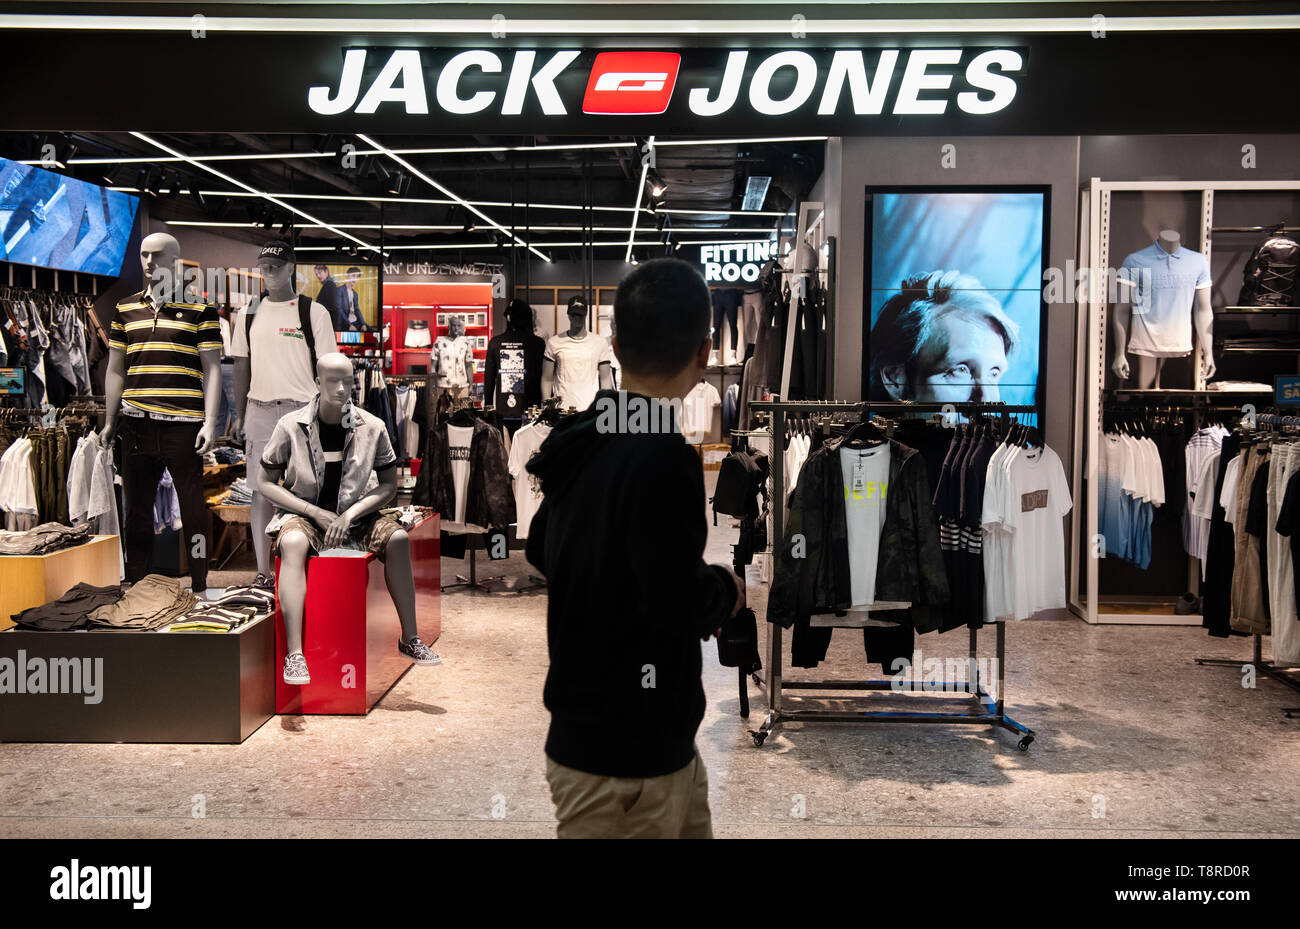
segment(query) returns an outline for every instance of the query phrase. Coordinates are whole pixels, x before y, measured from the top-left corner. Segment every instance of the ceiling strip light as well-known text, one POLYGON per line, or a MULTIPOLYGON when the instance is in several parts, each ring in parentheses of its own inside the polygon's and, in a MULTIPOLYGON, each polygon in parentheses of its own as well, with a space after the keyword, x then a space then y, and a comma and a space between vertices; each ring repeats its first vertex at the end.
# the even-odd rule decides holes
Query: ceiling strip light
POLYGON ((633 220, 628 239, 624 262, 631 262, 634 243, 634 239, 641 210, 641 200, 645 190, 645 186, 655 142, 654 136, 650 136, 647 143, 647 151, 643 157, 642 170, 639 182, 637 186, 637 196, 633 211, 633 220))
POLYGON ((515 235, 467 201, 416 168, 403 158, 363 134, 357 133, 357 138, 376 149, 446 196, 450 197, 517 243, 527 248, 547 262, 552 261, 549 257, 515 235))
POLYGON ((168 153, 223 180, 228 183, 260 197, 282 208, 334 232, 342 237, 350 240, 370 251, 380 253, 378 248, 352 235, 328 224, 275 196, 261 192, 243 182, 229 176, 208 165, 195 162, 179 152, 143 133, 132 131, 131 135, 168 153))

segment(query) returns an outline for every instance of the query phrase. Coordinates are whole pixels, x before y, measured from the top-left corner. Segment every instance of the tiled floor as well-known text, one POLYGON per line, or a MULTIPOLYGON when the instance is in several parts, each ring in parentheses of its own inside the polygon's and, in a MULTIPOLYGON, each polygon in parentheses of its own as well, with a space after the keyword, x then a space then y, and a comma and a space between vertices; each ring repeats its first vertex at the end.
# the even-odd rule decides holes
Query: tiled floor
MULTIPOLYGON (((1039 733, 1030 751, 1020 753, 1011 734, 940 726, 789 725, 757 749, 746 732, 762 721, 765 697, 751 685, 751 718, 739 718, 736 672, 717 666, 712 644, 706 646, 705 682, 710 704, 698 741, 710 773, 714 829, 719 836, 1294 836, 1300 833, 1300 720, 1285 719, 1283 707, 1300 705, 1300 697, 1268 681, 1246 690, 1236 669, 1196 667, 1194 656, 1248 657, 1248 642, 1209 639, 1196 629, 1169 627, 1095 627, 1070 619, 1017 624, 1008 630, 1007 697, 1010 713, 1039 733)), ((546 664, 544 592, 483 594, 456 591, 443 598, 442 667, 411 670, 367 718, 277 717, 239 746, 6 744, 0 747, 0 836, 548 836, 554 829, 541 749, 548 720, 540 699, 546 664)), ((823 673, 840 678, 864 675, 859 635, 839 630, 823 673)), ((917 640, 927 657, 961 657, 967 644, 965 630, 917 640)), ((710 558, 726 561, 732 530, 712 531, 710 558)), ((521 580, 530 572, 520 556, 493 570, 521 580)), ((444 561, 445 578, 463 570, 462 562, 444 561)), ((248 576, 214 576, 214 586, 248 576)), ((991 653, 993 637, 989 632, 980 653, 991 653)))

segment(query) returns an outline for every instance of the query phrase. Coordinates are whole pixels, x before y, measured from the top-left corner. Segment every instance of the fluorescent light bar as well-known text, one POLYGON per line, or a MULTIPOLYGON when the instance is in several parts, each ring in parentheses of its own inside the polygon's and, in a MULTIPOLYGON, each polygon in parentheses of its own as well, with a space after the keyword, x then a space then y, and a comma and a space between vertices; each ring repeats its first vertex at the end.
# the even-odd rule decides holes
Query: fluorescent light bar
MULTIPOLYGON (((203 23, 207 33, 266 33, 366 35, 484 35, 486 27, 484 17, 459 19, 438 18, 250 17, 208 16, 203 23)), ((749 35, 790 36, 791 22, 788 17, 767 19, 518 19, 508 20, 511 35, 599 36, 654 35, 726 36, 749 35)), ((897 18, 891 19, 810 18, 800 26, 808 35, 892 35, 914 33, 965 34, 1046 33, 1090 33, 1096 27, 1089 16, 1070 17, 1013 17, 946 19, 897 18)), ((191 16, 125 16, 78 14, 0 14, 0 29, 123 31, 190 33, 195 25, 191 16)), ((1140 16, 1107 16, 1106 27, 1109 32, 1199 31, 1300 29, 1300 17, 1283 14, 1260 15, 1140 16)))
MULTIPOLYGON (((506 244, 499 245, 495 243, 476 242, 472 243, 455 244, 451 243, 385 245, 385 251, 466 250, 494 250, 500 248, 512 248, 517 246, 506 244)), ((539 246, 551 248, 560 247, 574 247, 589 245, 600 248, 624 248, 628 244, 622 240, 590 243, 575 240, 571 241, 539 242, 539 246)), ((294 252, 338 252, 343 250, 336 246, 296 246, 294 252)), ((634 246, 663 247, 662 240, 635 241, 634 246)), ((548 263, 552 261, 551 257, 545 259, 548 263)), ((530 251, 535 251, 532 246, 528 246, 530 251)), ((735 244, 733 243, 716 243, 720 244, 735 244)))
POLYGON ((526 247, 547 262, 552 261, 549 257, 528 244, 464 199, 416 168, 403 158, 363 134, 357 133, 357 138, 376 149, 440 192, 446 196, 450 197, 517 243, 526 247))
MULTIPOLYGON (((438 231, 459 232, 464 229, 463 224, 429 225, 410 224, 341 224, 330 227, 315 223, 295 224, 298 230, 325 228, 333 230, 438 231)), ((770 234, 773 230, 769 228, 730 228, 675 226, 673 232, 760 235, 770 234)), ((260 226, 258 222, 165 220, 166 224, 174 226, 208 228, 250 228, 260 226)), ((533 225, 522 231, 533 233, 542 232, 582 232, 586 227, 571 225, 557 225, 541 226, 533 225)), ((598 226, 591 230, 595 233, 624 233, 634 231, 632 226, 598 226)))
POLYGON ((651 158, 654 147, 654 136, 650 136, 647 143, 647 157, 643 157, 642 171, 636 190, 636 201, 633 208, 633 222, 628 236, 625 258, 625 262, 631 262, 634 245, 634 238, 641 210, 641 202, 645 189, 646 181, 649 171, 651 158))
POLYGON ((746 144, 815 141, 827 141, 829 136, 785 136, 783 137, 753 137, 695 140, 672 140, 656 142, 657 147, 675 147, 710 146, 736 144, 746 144))
POLYGON ((158 141, 140 132, 132 131, 131 135, 166 152, 174 157, 180 158, 192 165, 210 173, 230 184, 262 198, 286 210, 337 233, 340 237, 350 240, 370 251, 380 253, 379 249, 350 234, 328 224, 322 223, 319 219, 272 195, 261 192, 243 182, 229 176, 206 164, 194 162, 181 153, 158 141))

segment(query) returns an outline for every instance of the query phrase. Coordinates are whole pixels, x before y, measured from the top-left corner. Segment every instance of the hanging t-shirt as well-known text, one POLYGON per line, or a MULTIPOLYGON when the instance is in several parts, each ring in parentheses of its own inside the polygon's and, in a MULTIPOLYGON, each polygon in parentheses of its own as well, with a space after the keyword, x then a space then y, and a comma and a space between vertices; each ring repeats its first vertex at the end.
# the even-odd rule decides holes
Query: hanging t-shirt
POLYGON ((467 387, 469 383, 466 367, 473 359, 473 343, 467 335, 454 338, 441 336, 435 341, 431 354, 431 372, 436 376, 435 385, 442 388, 453 387, 467 387))
POLYGON ((1237 493, 1242 463, 1244 455, 1238 454, 1227 464, 1219 500, 1220 504, 1226 510, 1226 520, 1236 531, 1237 505, 1237 493))
POLYGON ((1131 329, 1127 348, 1130 353, 1158 357, 1183 356, 1193 351, 1193 326, 1192 321, 1196 290, 1210 288, 1212 284, 1209 266, 1203 254, 1180 246, 1171 255, 1156 243, 1126 257, 1117 275, 1120 285, 1127 285, 1121 293, 1132 302, 1131 329))
POLYGON ((519 540, 527 539, 531 522, 542 502, 542 494, 540 482, 536 477, 526 471, 526 465, 552 431, 552 426, 539 422, 524 427, 518 430, 512 440, 508 460, 508 467, 513 479, 514 496, 516 505, 516 535, 519 540))
POLYGON ((325 468, 324 476, 316 505, 331 512, 337 512, 338 498, 342 473, 343 453, 345 438, 345 431, 341 423, 332 424, 317 420, 321 445, 324 454, 325 468))
POLYGON ((455 500, 454 523, 464 524, 467 501, 467 495, 470 470, 470 449, 474 428, 470 426, 461 427, 448 424, 448 448, 455 500))
POLYGON ((707 441, 712 426, 713 410, 721 405, 721 396, 713 385, 705 381, 700 381, 686 396, 683 401, 682 434, 688 443, 697 444, 707 441))
POLYGON ((1059 456, 1048 446, 1021 450, 1010 462, 1001 499, 1001 523, 1009 531, 1012 545, 1010 562, 1005 566, 1012 578, 1016 595, 1014 614, 1015 619, 1025 619, 1042 610, 1064 608, 1066 603, 1064 528, 1061 519, 1071 510, 1072 502, 1059 456))
POLYGON ((592 403, 599 388, 599 367, 601 363, 612 363, 613 355, 609 340, 590 331, 577 339, 566 333, 553 336, 548 340, 544 357, 555 364, 555 394, 560 398, 563 408, 572 407, 579 411, 586 410, 592 403))
POLYGON ((998 504, 1003 494, 1006 480, 1006 463, 1020 451, 1013 446, 1000 444, 991 456, 986 469, 984 494, 980 517, 982 531, 981 548, 985 579, 985 621, 992 622, 1011 616, 1014 611, 1014 592, 1007 567, 1010 559, 1009 550, 1011 546, 1010 531, 1003 523, 1004 513, 998 504))
MULTIPOLYGON (((250 308, 254 310, 250 336, 255 347, 250 360, 251 374, 248 397, 259 401, 290 400, 305 403, 317 393, 311 358, 301 327, 297 296, 288 301, 261 300, 250 308)), ((318 358, 338 350, 331 315, 320 303, 312 302, 309 316, 314 337, 314 347, 318 358)), ((234 357, 249 358, 247 308, 237 314, 231 331, 230 354, 234 357)))
POLYGON ((901 609, 910 605, 905 603, 876 603, 875 598, 876 579, 881 535, 885 522, 891 458, 891 452, 888 443, 873 448, 857 449, 842 445, 839 452, 843 479, 852 602, 853 608, 901 609))

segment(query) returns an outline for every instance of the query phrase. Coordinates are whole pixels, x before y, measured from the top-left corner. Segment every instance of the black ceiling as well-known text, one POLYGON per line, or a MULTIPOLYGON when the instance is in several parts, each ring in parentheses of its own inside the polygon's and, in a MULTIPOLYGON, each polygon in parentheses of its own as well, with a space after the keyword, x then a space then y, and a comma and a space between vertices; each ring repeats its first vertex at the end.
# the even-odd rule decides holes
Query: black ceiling
MULTIPOLYGON (((289 221, 299 245, 349 245, 339 234, 318 227, 196 166, 182 162, 154 161, 121 165, 84 163, 93 158, 168 158, 161 145, 185 156, 310 154, 311 158, 211 161, 206 164, 257 191, 273 194, 324 195, 364 199, 285 199, 324 224, 341 227, 383 224, 383 246, 407 246, 391 253, 409 259, 457 255, 446 247, 509 240, 461 205, 409 202, 415 199, 450 199, 421 178, 412 176, 398 198, 388 191, 400 164, 383 154, 342 159, 347 145, 362 153, 373 150, 353 136, 213 134, 151 135, 153 142, 125 133, 66 133, 58 134, 0 133, 0 155, 17 160, 41 158, 42 149, 67 166, 56 169, 93 183, 151 190, 151 215, 160 220, 235 224, 210 231, 253 242, 289 221), (411 225, 453 227, 440 230, 399 229, 411 225), (202 190, 202 204, 183 191, 202 190), (414 247, 445 246, 422 255, 414 247)), ((641 178, 641 138, 426 136, 382 136, 372 141, 386 149, 526 147, 532 150, 401 155, 410 165, 465 201, 502 203, 477 209, 556 260, 579 256, 580 245, 546 245, 582 241, 584 224, 593 225, 595 241, 626 241, 641 178), (629 143, 620 147, 576 150, 546 147, 610 142, 629 143), (530 204, 569 205, 572 209, 544 209, 530 204), (624 209, 582 211, 583 204, 624 209)), ((823 170, 823 142, 727 142, 655 147, 656 169, 668 186, 660 212, 650 212, 648 185, 641 192, 637 242, 662 239, 664 222, 675 239, 728 237, 727 229, 772 229, 778 217, 727 213, 739 210, 750 175, 773 177, 763 211, 783 211, 806 194, 823 170)), ((381 244, 380 228, 346 230, 368 244, 381 244)), ((623 258, 620 251, 602 247, 595 258, 623 258)), ((491 258, 492 250, 466 249, 465 257, 491 258)))

